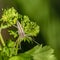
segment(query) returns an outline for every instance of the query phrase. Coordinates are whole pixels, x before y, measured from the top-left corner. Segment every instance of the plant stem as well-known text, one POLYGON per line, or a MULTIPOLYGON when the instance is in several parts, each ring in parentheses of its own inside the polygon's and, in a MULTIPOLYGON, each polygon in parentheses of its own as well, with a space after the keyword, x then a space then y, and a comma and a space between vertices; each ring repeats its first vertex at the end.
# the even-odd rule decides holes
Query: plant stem
POLYGON ((21 48, 21 44, 20 37, 18 37, 18 39, 16 41, 15 45, 18 49, 18 45, 20 45, 20 50, 21 48))
POLYGON ((5 46, 5 42, 4 42, 1 32, 1 28, 0 30, 0 40, 3 46, 5 46))

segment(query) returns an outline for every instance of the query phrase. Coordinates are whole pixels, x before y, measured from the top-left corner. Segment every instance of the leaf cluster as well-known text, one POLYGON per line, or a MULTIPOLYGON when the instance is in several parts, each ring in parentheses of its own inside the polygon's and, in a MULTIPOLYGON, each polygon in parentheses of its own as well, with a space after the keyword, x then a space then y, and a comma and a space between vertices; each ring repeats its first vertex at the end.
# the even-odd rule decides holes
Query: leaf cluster
POLYGON ((1 43, 0 48, 0 59, 3 60, 55 60, 56 58, 54 56, 53 52, 54 52, 52 48, 51 50, 51 48, 46 46, 44 47, 43 47, 40 45, 35 46, 34 48, 26 52, 22 53, 19 53, 18 55, 18 50, 20 50, 19 47, 19 43, 20 45, 22 41, 26 41, 24 42, 28 41, 28 42, 32 41, 32 37, 36 37, 40 30, 40 28, 36 23, 36 22, 31 21, 28 16, 23 15, 25 16, 20 15, 13 7, 9 9, 4 9, 3 11, 2 18, 0 20, 1 24, 0 25, 0 39, 1 43), (7 39, 9 40, 5 42, 1 33, 2 29, 11 28, 9 27, 13 27, 17 29, 16 30, 10 29, 8 29, 9 34, 13 36, 14 38, 14 40, 10 39, 7 39), (20 23, 23 30, 25 34, 25 36, 21 39, 20 35, 19 34, 18 29, 21 27, 17 28, 17 21, 19 21, 19 23, 20 23))

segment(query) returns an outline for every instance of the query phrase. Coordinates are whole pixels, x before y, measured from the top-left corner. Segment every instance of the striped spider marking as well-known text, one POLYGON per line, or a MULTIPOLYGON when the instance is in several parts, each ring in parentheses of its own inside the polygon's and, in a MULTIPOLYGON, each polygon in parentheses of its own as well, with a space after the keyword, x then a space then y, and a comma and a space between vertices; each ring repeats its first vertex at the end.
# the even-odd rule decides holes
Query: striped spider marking
POLYGON ((17 23, 18 33, 20 37, 20 38, 24 38, 26 36, 24 31, 19 21, 17 21, 17 23))
MULTIPOLYGON (((17 21, 17 25, 18 33, 21 39, 22 38, 26 37, 30 39, 31 39, 29 35, 26 35, 19 21, 17 21)), ((40 44, 33 39, 33 40, 36 44, 40 45, 40 44)))

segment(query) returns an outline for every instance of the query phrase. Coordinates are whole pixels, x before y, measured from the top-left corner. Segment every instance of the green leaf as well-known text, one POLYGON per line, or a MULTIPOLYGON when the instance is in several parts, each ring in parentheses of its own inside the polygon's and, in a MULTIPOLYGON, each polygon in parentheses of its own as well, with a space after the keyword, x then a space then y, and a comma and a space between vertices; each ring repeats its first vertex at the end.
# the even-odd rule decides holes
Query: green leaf
POLYGON ((25 33, 29 36, 37 36, 37 34, 38 34, 40 29, 38 25, 34 22, 30 21, 28 16, 23 16, 23 19, 21 20, 21 24, 23 28, 25 33))
POLYGON ((34 57, 32 58, 35 60, 56 60, 56 57, 54 55, 54 50, 48 46, 42 47, 42 45, 40 46, 38 45, 36 46, 32 49, 27 52, 26 53, 34 57))
POLYGON ((30 55, 26 54, 22 54, 18 56, 11 57, 9 60, 32 60, 32 57, 30 55))
POLYGON ((14 47, 15 46, 15 42, 11 40, 10 40, 6 43, 7 45, 7 47, 14 47))
POLYGON ((18 35, 17 32, 12 30, 8 30, 8 31, 10 34, 11 35, 15 36, 14 37, 15 39, 18 35))
POLYGON ((5 29, 11 26, 11 24, 2 24, 1 22, 1 28, 0 26, 1 29, 5 29))
POLYGON ((9 50, 9 57, 13 56, 14 54, 14 56, 17 55, 18 50, 19 49, 15 47, 15 43, 16 44, 14 41, 10 40, 7 42, 7 47, 9 50))
POLYGON ((16 10, 12 7, 13 8, 8 9, 4 9, 2 17, 2 21, 7 23, 11 25, 16 24, 16 22, 18 19, 18 15, 19 15, 16 10))
POLYGON ((36 46, 30 50, 17 56, 15 56, 9 59, 10 60, 16 60, 14 59, 19 60, 56 60, 56 57, 54 55, 54 50, 48 46, 42 47, 42 45, 38 46, 40 45, 38 45, 36 46))

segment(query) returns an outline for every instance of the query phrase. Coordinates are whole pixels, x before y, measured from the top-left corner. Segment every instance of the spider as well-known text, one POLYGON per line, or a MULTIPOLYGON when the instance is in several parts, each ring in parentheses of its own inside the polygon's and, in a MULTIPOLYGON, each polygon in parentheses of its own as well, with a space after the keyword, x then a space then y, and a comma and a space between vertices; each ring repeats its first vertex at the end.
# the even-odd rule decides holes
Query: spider
MULTIPOLYGON (((22 26, 19 21, 17 21, 17 25, 18 26, 12 25, 18 29, 19 38, 21 39, 25 37, 29 38, 30 39, 31 39, 30 36, 26 35, 22 27, 22 26)), ((32 41, 39 45, 41 45, 33 39, 32 41)), ((21 41, 20 40, 20 42, 21 42, 21 41)), ((20 45, 21 47, 21 44, 20 45)))

